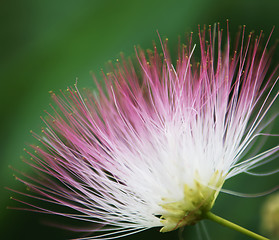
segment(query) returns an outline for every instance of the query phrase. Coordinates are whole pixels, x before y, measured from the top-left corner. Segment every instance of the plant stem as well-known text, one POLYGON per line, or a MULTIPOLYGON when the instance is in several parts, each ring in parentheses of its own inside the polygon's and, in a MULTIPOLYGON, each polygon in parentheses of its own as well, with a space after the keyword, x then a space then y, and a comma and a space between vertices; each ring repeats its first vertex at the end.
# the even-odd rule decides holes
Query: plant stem
POLYGON ((222 225, 228 227, 244 234, 251 237, 252 238, 260 240, 268 240, 268 238, 266 238, 242 227, 229 221, 218 216, 210 212, 206 212, 204 216, 206 218, 222 225))

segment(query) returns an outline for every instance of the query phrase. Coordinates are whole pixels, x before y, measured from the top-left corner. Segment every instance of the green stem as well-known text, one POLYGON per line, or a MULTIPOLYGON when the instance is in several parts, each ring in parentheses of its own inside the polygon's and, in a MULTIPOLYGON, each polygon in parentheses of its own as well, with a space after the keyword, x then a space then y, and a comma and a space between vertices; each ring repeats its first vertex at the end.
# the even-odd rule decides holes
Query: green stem
POLYGON ((242 227, 229 221, 218 216, 210 212, 206 212, 204 216, 208 219, 220 224, 224 226, 228 227, 244 234, 251 237, 252 238, 260 240, 268 240, 268 238, 266 238, 242 227))

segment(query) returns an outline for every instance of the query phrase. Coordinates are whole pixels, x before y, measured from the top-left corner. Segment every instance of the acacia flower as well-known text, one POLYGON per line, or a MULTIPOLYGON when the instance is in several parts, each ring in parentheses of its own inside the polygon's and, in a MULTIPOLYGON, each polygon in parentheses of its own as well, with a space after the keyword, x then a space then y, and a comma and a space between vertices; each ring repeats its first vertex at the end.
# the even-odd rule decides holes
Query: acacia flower
POLYGON ((193 44, 192 34, 188 37, 187 45, 179 45, 177 62, 172 63, 167 47, 167 39, 161 43, 162 53, 156 47, 146 52, 136 47, 136 62, 123 59, 114 65, 109 73, 103 75, 105 86, 96 81, 98 94, 86 90, 81 93, 76 86, 58 95, 51 93, 57 107, 53 107, 53 114, 48 113, 44 121, 46 126, 41 135, 33 134, 41 143, 41 147, 34 147, 35 153, 28 152, 31 156, 31 160, 27 162, 35 169, 38 176, 19 178, 34 193, 27 195, 41 200, 64 206, 72 209, 70 213, 52 211, 36 205, 29 205, 39 212, 51 213, 95 223, 102 227, 95 231, 108 231, 86 239, 112 239, 155 227, 159 227, 161 232, 168 232, 188 225, 192 225, 207 217, 218 222, 218 217, 214 215, 210 211, 225 181, 241 173, 249 173, 252 169, 272 160, 279 148, 278 145, 266 151, 247 157, 247 152, 259 136, 264 135, 263 131, 271 121, 262 121, 279 93, 272 97, 277 79, 275 78, 276 69, 268 74, 271 54, 262 42, 262 32, 257 38, 251 33, 246 37, 244 27, 236 39, 235 48, 231 48, 229 33, 225 38, 225 44, 222 43, 223 33, 218 24, 217 30, 199 30, 199 47, 193 44), (197 63, 192 56, 196 51, 200 52, 200 59, 197 63))

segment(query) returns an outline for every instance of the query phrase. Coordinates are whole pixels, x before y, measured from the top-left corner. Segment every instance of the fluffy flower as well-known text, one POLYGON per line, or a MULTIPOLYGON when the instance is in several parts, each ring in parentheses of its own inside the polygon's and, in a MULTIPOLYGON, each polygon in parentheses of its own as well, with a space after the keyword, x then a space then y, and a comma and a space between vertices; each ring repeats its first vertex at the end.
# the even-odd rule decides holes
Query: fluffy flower
POLYGON ((270 97, 276 83, 274 76, 275 71, 266 77, 270 63, 270 55, 265 47, 261 48, 262 34, 255 38, 250 34, 246 37, 244 32, 237 37, 235 48, 231 48, 228 34, 224 45, 221 43, 222 31, 218 27, 216 34, 209 26, 208 37, 206 29, 199 31, 199 51, 193 43, 191 34, 186 45, 179 45, 178 57, 176 63, 172 64, 167 48, 167 40, 161 43, 163 54, 158 53, 157 47, 147 52, 136 48, 137 64, 123 59, 115 65, 110 73, 104 75, 105 88, 97 80, 98 94, 93 94, 88 90, 81 94, 77 88, 69 88, 67 93, 61 92, 60 96, 51 93, 58 108, 54 108, 54 114, 49 114, 45 121, 46 126, 41 135, 35 135, 44 147, 34 147, 35 153, 28 152, 32 158, 28 163, 37 170, 39 177, 29 177, 29 180, 19 179, 33 191, 41 195, 40 199, 73 209, 77 213, 61 213, 34 206, 38 210, 110 226, 105 229, 111 232, 92 237, 92 239, 109 239, 127 235, 154 227, 160 227, 162 232, 172 231, 180 227, 196 223, 211 209, 225 181, 230 178, 259 166, 269 160, 278 150, 278 146, 251 157, 245 158, 247 152, 269 122, 261 123, 277 96, 270 97), (192 56, 195 51, 200 52, 200 62, 195 62, 192 56))

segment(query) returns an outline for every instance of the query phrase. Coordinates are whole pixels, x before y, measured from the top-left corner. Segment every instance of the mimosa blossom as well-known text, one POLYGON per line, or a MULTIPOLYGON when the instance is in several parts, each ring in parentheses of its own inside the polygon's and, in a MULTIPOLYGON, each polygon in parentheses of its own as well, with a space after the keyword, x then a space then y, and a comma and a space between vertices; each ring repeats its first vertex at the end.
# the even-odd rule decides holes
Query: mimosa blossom
POLYGON ((104 88, 97 80, 98 93, 94 94, 87 90, 81 93, 76 86, 58 95, 52 93, 52 97, 57 105, 44 121, 46 125, 41 135, 34 134, 42 145, 29 152, 32 160, 27 162, 37 171, 38 177, 19 178, 34 194, 44 200, 73 209, 76 213, 55 212, 32 205, 37 210, 95 223, 108 231, 87 239, 110 239, 135 233, 150 228, 159 227, 163 233, 188 225, 192 225, 204 218, 204 214, 210 211, 225 181, 237 175, 251 170, 270 160, 279 149, 278 145, 266 151, 247 158, 246 151, 251 148, 257 137, 262 135, 268 121, 264 118, 279 93, 273 94, 277 80, 275 75, 276 69, 267 75, 270 63, 270 55, 262 39, 262 33, 257 37, 243 33, 238 36, 235 43, 231 45, 229 35, 224 37, 222 31, 218 29, 215 34, 210 28, 199 31, 199 44, 194 46, 191 34, 186 45, 179 45, 177 62, 172 62, 167 47, 167 40, 161 43, 162 55, 155 45, 152 51, 136 50, 137 63, 123 59, 114 65, 112 71, 104 75, 104 88), (199 62, 195 62, 197 52, 200 52, 199 62))

